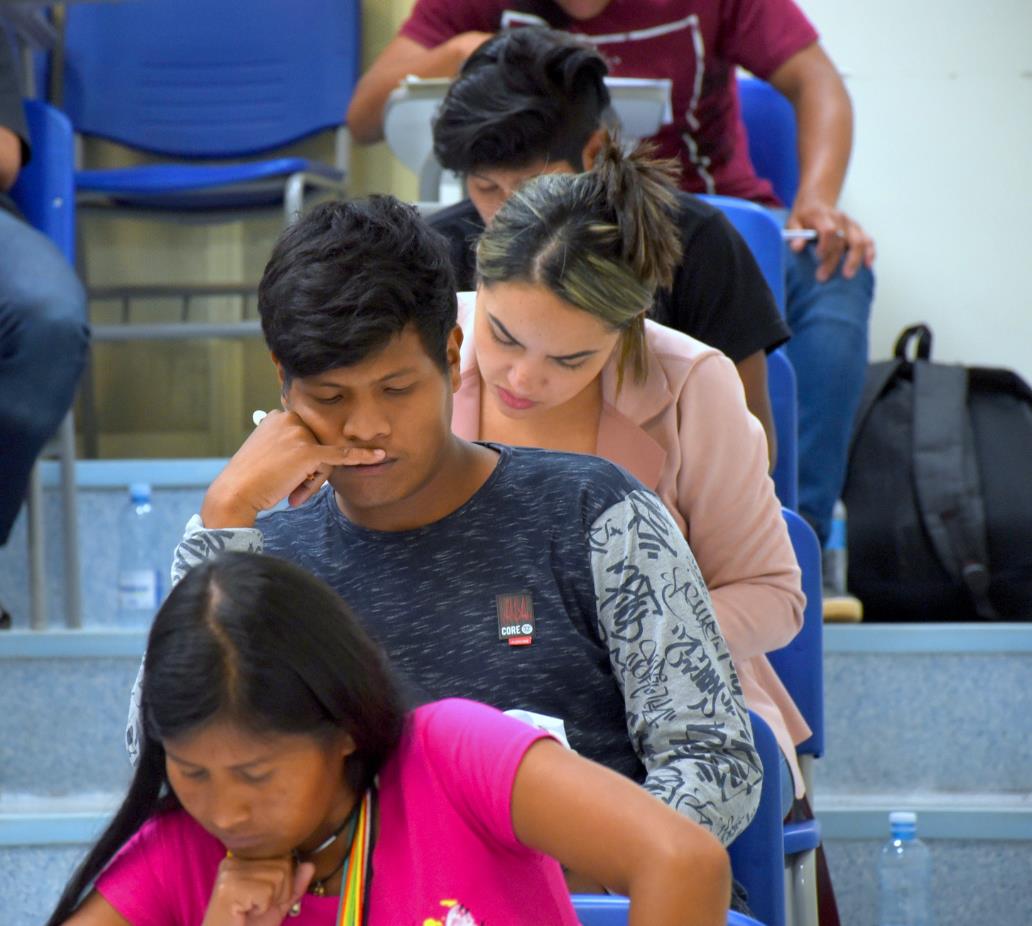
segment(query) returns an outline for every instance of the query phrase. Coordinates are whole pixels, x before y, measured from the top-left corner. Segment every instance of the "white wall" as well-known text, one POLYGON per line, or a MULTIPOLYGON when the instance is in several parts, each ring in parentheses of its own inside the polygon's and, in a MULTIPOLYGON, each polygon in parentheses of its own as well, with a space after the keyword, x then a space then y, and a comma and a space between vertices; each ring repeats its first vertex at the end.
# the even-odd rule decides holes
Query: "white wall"
POLYGON ((857 116, 853 160, 841 204, 873 233, 878 245, 877 292, 872 323, 871 359, 888 357, 898 331, 911 322, 926 321, 936 333, 934 357, 944 361, 1011 367, 1032 381, 1032 119, 1032 0, 986 0, 978 5, 957 0, 870 0, 852 4, 839 0, 798 0, 822 33, 822 42, 846 78, 857 116))

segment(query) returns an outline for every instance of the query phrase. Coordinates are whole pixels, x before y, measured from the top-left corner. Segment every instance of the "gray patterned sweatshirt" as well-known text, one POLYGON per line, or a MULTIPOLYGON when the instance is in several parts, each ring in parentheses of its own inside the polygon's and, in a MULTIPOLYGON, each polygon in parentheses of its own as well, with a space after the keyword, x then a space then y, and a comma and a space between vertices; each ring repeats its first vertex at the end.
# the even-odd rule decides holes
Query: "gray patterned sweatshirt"
MULTIPOLYGON (((328 486, 302 507, 268 513, 252 529, 206 530, 195 515, 174 555, 173 582, 197 563, 223 550, 261 551, 293 561, 325 580, 349 602, 367 629, 382 644, 407 682, 428 699, 461 697, 562 718, 574 750, 638 781, 672 807, 706 826, 727 845, 748 823, 758 804, 761 770, 738 680, 695 559, 661 501, 621 468, 595 457, 497 446, 501 459, 486 483, 468 502, 442 520, 411 531, 377 532, 355 525, 342 514, 328 486)), ((138 739, 136 686, 127 737, 131 755, 138 739)))

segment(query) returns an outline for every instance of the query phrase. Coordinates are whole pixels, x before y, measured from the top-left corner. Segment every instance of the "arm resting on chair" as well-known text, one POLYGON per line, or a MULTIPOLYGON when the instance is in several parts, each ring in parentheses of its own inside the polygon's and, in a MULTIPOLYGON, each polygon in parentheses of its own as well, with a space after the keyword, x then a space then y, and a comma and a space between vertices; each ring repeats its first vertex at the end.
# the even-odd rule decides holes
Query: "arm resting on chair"
MULTIPOLYGON (((834 271, 842 254, 847 254, 842 273, 848 277, 853 276, 862 263, 871 266, 875 255, 874 242, 859 224, 836 208, 851 153, 853 129, 853 111, 848 92, 832 61, 816 42, 792 56, 774 72, 769 81, 791 102, 796 114, 800 168, 800 185, 786 228, 815 228, 819 235, 817 252, 821 262, 817 279, 827 279, 834 271)), ((800 250, 806 242, 792 242, 793 249, 800 250)))
POLYGON ((8 191, 14 185, 21 167, 21 141, 15 133, 0 125, 0 191, 8 191))

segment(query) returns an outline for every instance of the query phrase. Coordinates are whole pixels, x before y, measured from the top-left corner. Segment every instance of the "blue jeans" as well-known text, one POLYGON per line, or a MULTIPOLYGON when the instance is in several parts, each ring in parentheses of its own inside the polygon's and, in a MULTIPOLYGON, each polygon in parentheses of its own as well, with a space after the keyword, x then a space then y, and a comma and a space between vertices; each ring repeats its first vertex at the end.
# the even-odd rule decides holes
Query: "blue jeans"
POLYGON ((34 461, 48 439, 54 434, 73 401, 75 389, 86 359, 89 340, 84 291, 71 266, 50 240, 16 217, 0 207, 0 546, 5 543, 23 500, 34 461))
POLYGON ((818 264, 812 244, 796 254, 786 246, 786 317, 793 334, 785 349, 796 371, 799 401, 799 510, 815 529, 822 546, 828 537, 833 507, 842 490, 853 423, 863 387, 868 358, 868 325, 874 290, 874 275, 863 266, 851 280, 838 273, 823 284, 814 278, 818 264))

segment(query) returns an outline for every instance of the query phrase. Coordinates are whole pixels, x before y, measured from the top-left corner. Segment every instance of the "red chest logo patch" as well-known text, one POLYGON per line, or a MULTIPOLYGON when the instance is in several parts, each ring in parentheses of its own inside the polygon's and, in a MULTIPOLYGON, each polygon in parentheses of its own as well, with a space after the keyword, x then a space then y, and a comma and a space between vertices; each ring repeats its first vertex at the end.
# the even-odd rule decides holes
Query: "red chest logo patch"
POLYGON ((496 595, 496 608, 500 641, 504 639, 510 646, 529 645, 532 641, 535 627, 533 601, 530 592, 517 592, 496 595))

